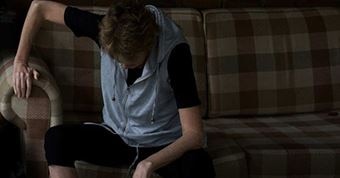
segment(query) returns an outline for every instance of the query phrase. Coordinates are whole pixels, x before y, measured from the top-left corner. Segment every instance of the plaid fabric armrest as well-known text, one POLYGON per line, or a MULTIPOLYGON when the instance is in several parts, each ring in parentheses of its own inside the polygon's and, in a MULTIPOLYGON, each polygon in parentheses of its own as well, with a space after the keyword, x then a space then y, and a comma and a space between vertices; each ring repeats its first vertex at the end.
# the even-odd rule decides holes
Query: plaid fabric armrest
MULTIPOLYGON (((50 122, 50 126, 57 125, 61 123, 61 112, 62 114, 61 106, 60 93, 56 83, 49 71, 47 65, 40 59, 33 57, 29 58, 29 65, 38 70, 40 74, 39 80, 33 80, 32 94, 35 94, 34 89, 39 88, 46 94, 50 101, 51 118, 50 122)), ((1 106, 0 110, 4 117, 11 122, 12 122, 19 127, 25 129, 27 125, 21 121, 18 121, 15 117, 17 115, 11 106, 18 107, 12 102, 17 100, 12 100, 12 97, 15 97, 12 85, 13 57, 6 57, 0 66, 0 89, 1 106)), ((43 108, 35 108, 40 110, 43 108)), ((24 109, 23 107, 19 109, 24 109)), ((19 100, 16 101, 20 102, 19 100)))
POLYGON ((22 144, 25 144, 21 148, 26 150, 23 150, 26 169, 27 177, 45 178, 48 177, 48 170, 44 154, 44 148, 43 146, 45 133, 50 127, 61 123, 62 114, 60 93, 56 83, 49 71, 46 64, 40 59, 33 57, 29 58, 29 66, 30 66, 38 70, 40 74, 39 79, 33 81, 31 96, 27 99, 21 99, 16 97, 13 90, 12 85, 13 56, 5 58, 1 63, 0 68, 0 99, 1 103, 0 111, 5 119, 19 127, 22 131, 22 144))

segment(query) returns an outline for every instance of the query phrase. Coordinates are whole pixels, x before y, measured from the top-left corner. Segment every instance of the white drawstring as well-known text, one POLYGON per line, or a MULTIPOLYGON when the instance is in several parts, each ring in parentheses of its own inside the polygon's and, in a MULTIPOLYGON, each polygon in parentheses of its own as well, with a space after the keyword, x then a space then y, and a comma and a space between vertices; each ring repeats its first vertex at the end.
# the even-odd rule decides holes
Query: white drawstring
POLYGON ((132 170, 137 161, 139 157, 139 145, 137 145, 136 150, 136 154, 135 158, 130 166, 129 165, 128 171, 127 178, 132 178, 132 170))

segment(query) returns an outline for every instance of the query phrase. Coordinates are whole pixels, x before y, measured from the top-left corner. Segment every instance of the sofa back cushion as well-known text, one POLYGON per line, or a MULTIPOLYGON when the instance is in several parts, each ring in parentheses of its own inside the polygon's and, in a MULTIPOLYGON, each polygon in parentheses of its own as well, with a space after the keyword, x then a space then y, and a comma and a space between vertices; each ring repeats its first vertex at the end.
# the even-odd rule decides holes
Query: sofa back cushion
POLYGON ((210 116, 283 114, 327 110, 340 107, 340 20, 340 8, 322 8, 315 8, 255 9, 232 9, 208 10, 203 12, 207 44, 207 56, 209 112, 210 116))
MULTIPOLYGON (((66 27, 59 25, 49 23, 45 23, 40 30, 34 42, 34 46, 39 56, 47 62, 61 90, 63 99, 63 107, 65 111, 100 112, 102 108, 102 99, 100 85, 100 50, 96 44, 90 39, 82 37, 78 38, 74 36, 72 32, 66 27)), ((165 9, 166 13, 176 21, 182 28, 191 47, 193 59, 193 66, 197 82, 199 94, 202 102, 202 114, 206 114, 206 80, 204 40, 203 21, 199 12, 192 9, 165 9)), ((101 14, 105 14, 107 8, 97 7, 78 7, 80 8, 101 14)))

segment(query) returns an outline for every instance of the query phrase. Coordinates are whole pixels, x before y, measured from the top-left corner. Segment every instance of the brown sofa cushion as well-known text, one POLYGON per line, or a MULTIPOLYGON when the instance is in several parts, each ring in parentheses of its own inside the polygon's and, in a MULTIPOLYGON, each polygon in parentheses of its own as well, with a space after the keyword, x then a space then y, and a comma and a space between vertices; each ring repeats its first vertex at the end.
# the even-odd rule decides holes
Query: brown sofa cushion
POLYGON ((340 8, 311 8, 293 9, 287 8, 285 9, 224 9, 204 11, 204 15, 207 43, 209 96, 209 116, 281 114, 328 110, 340 107, 340 21, 340 8))

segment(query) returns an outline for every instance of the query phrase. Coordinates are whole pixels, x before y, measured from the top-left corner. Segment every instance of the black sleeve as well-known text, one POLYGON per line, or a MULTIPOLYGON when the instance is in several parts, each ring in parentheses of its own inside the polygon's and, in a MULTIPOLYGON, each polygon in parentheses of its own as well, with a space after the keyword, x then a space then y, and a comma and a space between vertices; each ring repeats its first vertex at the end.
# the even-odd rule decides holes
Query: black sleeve
POLYGON ((65 11, 64 18, 64 19, 66 26, 70 28, 77 37, 82 37, 82 36, 91 38, 92 39, 99 45, 99 24, 102 19, 105 16, 96 14, 73 7, 68 6, 65 11))
POLYGON ((172 51, 169 58, 168 63, 168 71, 170 82, 171 87, 173 88, 176 101, 178 108, 186 108, 196 106, 200 104, 200 100, 199 99, 193 70, 192 65, 192 58, 189 45, 184 43, 183 43, 176 46, 172 51))

